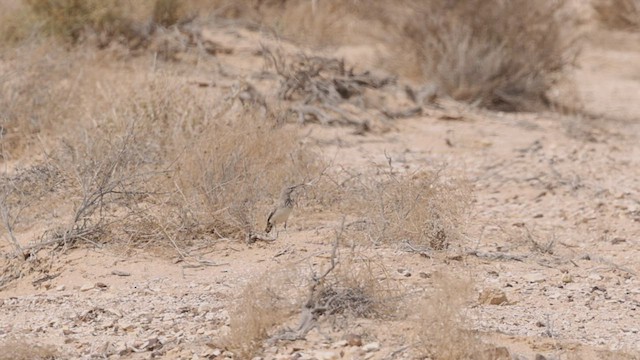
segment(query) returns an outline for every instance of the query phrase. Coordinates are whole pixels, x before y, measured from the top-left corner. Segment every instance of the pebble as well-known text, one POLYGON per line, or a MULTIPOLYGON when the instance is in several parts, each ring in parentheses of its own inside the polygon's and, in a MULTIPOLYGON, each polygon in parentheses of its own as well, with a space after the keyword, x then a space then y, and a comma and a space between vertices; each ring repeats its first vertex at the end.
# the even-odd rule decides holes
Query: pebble
POLYGON ((348 334, 345 338, 346 341, 349 346, 362 346, 362 338, 360 335, 354 334, 348 334))
POLYGON ((503 290, 495 289, 485 289, 480 292, 479 298, 479 302, 483 304, 494 305, 498 305, 507 304, 508 300, 506 295, 503 290))
POLYGON ((544 274, 540 273, 531 273, 523 276, 523 280, 524 280, 531 283, 541 283, 545 281, 546 280, 546 276, 544 274))
POLYGON ((87 284, 83 285, 80 289, 80 291, 85 292, 93 289, 94 288, 94 284, 87 284))
POLYGON ((342 341, 338 341, 332 344, 332 348, 337 348, 344 347, 348 345, 348 341, 346 340, 340 340, 342 341))
POLYGON ((366 352, 374 352, 379 350, 380 348, 380 346, 378 342, 372 342, 362 346, 362 350, 366 352))
POLYGON ((336 353, 332 351, 322 350, 321 350, 313 352, 313 353, 312 359, 322 360, 336 360, 340 358, 339 354, 336 353))

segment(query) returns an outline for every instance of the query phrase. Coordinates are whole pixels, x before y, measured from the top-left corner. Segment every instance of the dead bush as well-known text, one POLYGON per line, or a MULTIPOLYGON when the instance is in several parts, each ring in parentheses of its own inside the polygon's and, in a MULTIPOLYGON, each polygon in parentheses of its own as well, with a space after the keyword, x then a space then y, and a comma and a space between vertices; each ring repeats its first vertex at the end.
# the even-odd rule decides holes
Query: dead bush
POLYGON ((347 231, 351 238, 376 244, 391 244, 408 243, 413 246, 439 250, 446 249, 449 245, 458 242, 471 200, 471 190, 469 184, 460 179, 444 178, 442 171, 423 171, 407 174, 401 174, 391 170, 378 175, 341 174, 332 182, 325 183, 321 194, 311 194, 318 202, 334 207, 340 212, 353 215, 355 219, 347 224, 347 231), (345 180, 335 180, 341 178, 345 180))
POLYGON ((343 227, 337 234, 328 263, 317 266, 298 266, 281 269, 260 278, 258 282, 251 282, 240 297, 241 301, 231 315, 231 329, 226 341, 227 347, 242 358, 248 358, 258 354, 265 341, 272 344, 281 341, 292 341, 304 339, 309 331, 328 322, 332 328, 347 327, 350 321, 361 318, 389 318, 395 315, 398 309, 397 302, 403 295, 401 291, 391 283, 387 269, 380 260, 362 255, 357 251, 351 251, 343 255, 340 245, 341 237, 345 234, 343 227), (278 325, 288 322, 298 311, 296 328, 283 328, 277 329, 278 325))
POLYGON ((531 110, 548 104, 546 93, 557 79, 562 70, 572 63, 575 56, 575 43, 562 28, 562 2, 553 1, 501 0, 483 1, 432 0, 416 3, 415 16, 405 23, 404 34, 412 41, 404 43, 417 51, 417 60, 425 77, 436 84, 442 92, 458 100, 493 109, 510 111, 519 110, 531 110))
POLYGON ((158 26, 167 27, 178 24, 194 17, 187 12, 194 13, 193 9, 176 0, 159 0, 135 2, 116 0, 26 0, 33 14, 44 23, 43 30, 48 34, 56 36, 71 44, 76 44, 91 40, 101 48, 105 47, 115 42, 125 45, 133 50, 147 47, 151 42, 151 38, 158 26))
POLYGON ((0 50, 6 47, 11 47, 29 38, 38 31, 39 26, 33 13, 19 0, 0 0, 0 6, 3 10, 0 16, 0 50))
POLYGON ((216 116, 202 131, 200 135, 185 154, 184 160, 180 165, 178 186, 191 210, 210 231, 222 237, 244 235, 255 229, 263 227, 267 211, 284 186, 301 183, 318 175, 321 163, 316 156, 298 143, 297 128, 279 127, 277 117, 268 116, 265 120, 255 109, 244 108, 236 112, 224 112, 216 116))
POLYGON ((80 107, 78 100, 81 87, 76 83, 72 83, 68 79, 73 77, 72 72, 82 67, 82 60, 78 58, 77 54, 68 55, 59 50, 45 44, 35 44, 20 47, 7 54, 6 60, 13 65, 0 78, 0 155, 3 160, 12 160, 20 157, 25 149, 32 145, 35 139, 57 129, 63 128, 67 117, 80 107))
POLYGON ((152 12, 152 18, 153 22, 162 26, 167 27, 177 24, 182 18, 181 14, 182 6, 181 2, 178 0, 156 0, 152 12))
POLYGON ((597 0, 592 2, 592 5, 599 21, 606 26, 614 29, 635 30, 640 30, 640 0, 597 0))
POLYGON ((11 174, 0 174, 0 220, 6 231, 5 235, 16 251, 21 251, 24 244, 17 237, 16 233, 24 229, 27 224, 34 222, 37 217, 46 215, 52 210, 50 206, 43 206, 52 201, 57 191, 64 186, 64 180, 60 171, 50 163, 43 163, 24 168, 17 169, 11 174))
POLYGON ((128 32, 131 26, 130 21, 125 17, 126 10, 118 0, 109 0, 105 1, 97 0, 26 0, 28 4, 36 15, 43 19, 46 31, 74 43, 80 42, 87 31, 93 31, 102 36, 111 36, 128 32))
POLYGON ((223 345, 235 354, 238 358, 249 359, 258 354, 262 347, 264 342, 271 334, 273 328, 285 322, 300 306, 303 299, 301 279, 306 277, 297 269, 283 268, 264 275, 248 283, 239 295, 237 305, 230 313, 230 330, 228 334, 223 340, 223 345))
POLYGON ((136 197, 147 194, 146 184, 156 172, 145 165, 143 158, 135 145, 141 135, 134 122, 125 133, 110 133, 92 129, 95 133, 88 136, 81 142, 64 141, 60 150, 51 157, 58 169, 64 169, 67 180, 72 185, 67 196, 72 205, 71 216, 67 225, 53 230, 48 234, 51 239, 66 248, 79 241, 98 242, 105 237, 109 225, 120 222, 123 217, 129 216, 128 212, 122 213, 118 207, 135 206, 136 197))
POLYGON ((429 358, 446 360, 461 359, 483 359, 490 360, 490 356, 483 357, 481 351, 485 347, 476 335, 471 331, 464 328, 465 320, 462 313, 472 294, 472 286, 470 281, 450 275, 440 273, 434 276, 434 284, 427 297, 421 300, 415 305, 417 316, 416 332, 417 342, 429 358))

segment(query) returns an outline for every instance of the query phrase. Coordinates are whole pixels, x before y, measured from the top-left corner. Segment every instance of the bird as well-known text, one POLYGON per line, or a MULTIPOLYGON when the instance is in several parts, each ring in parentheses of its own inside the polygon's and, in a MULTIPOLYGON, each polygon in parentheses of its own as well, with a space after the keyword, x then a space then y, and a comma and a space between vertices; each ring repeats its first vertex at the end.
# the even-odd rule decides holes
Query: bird
POLYGON ((287 225, 287 221, 292 211, 294 204, 294 202, 291 196, 293 192, 299 185, 295 185, 291 186, 285 187, 282 191, 278 205, 273 209, 269 215, 267 220, 267 224, 265 229, 265 233, 270 233, 273 227, 280 223, 284 223, 284 229, 286 230, 287 225))

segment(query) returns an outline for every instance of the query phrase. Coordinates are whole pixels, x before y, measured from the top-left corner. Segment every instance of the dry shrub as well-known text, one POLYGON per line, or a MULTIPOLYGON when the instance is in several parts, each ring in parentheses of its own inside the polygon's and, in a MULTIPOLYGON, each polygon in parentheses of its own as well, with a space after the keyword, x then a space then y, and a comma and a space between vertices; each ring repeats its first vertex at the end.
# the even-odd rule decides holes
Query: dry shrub
POLYGON ((432 0, 417 3, 416 14, 405 26, 405 35, 412 40, 409 44, 417 51, 417 58, 425 77, 439 86, 441 91, 456 99, 489 108, 509 111, 534 109, 548 103, 546 94, 562 70, 573 62, 575 55, 574 41, 563 32, 561 15, 562 2, 547 0, 539 1, 517 0, 474 0, 468 1, 446 0, 432 0))
POLYGON ((138 130, 134 122, 124 133, 103 131, 99 128, 92 129, 93 135, 86 134, 85 138, 64 141, 61 149, 52 155, 52 161, 63 171, 67 181, 71 185, 66 194, 67 199, 71 204, 71 215, 67 225, 55 229, 49 234, 52 239, 60 242, 65 247, 73 245, 77 241, 99 242, 107 239, 107 231, 111 225, 120 226, 122 219, 131 215, 129 210, 122 213, 122 209, 135 207, 140 198, 151 191, 147 187, 152 177, 157 174, 156 170, 146 165, 143 154, 137 146, 139 138, 146 135, 138 130))
POLYGON ((417 340, 429 358, 441 360, 466 359, 483 359, 480 352, 484 346, 477 336, 471 331, 464 329, 465 320, 463 316, 462 311, 472 295, 472 286, 470 281, 447 274, 438 273, 434 278, 433 289, 429 290, 428 298, 419 301, 416 306, 418 323, 416 324, 417 340))
POLYGON ((151 15, 153 23, 158 24, 162 26, 167 27, 177 24, 185 19, 186 15, 185 9, 186 5, 184 1, 176 0, 155 0, 151 15))
POLYGON ((470 185, 465 180, 445 178, 441 171, 421 171, 410 174, 396 174, 393 170, 377 176, 350 175, 347 180, 335 182, 339 185, 327 183, 321 194, 311 194, 317 202, 335 207, 338 211, 356 216, 357 220, 349 224, 348 231, 354 239, 363 238, 375 244, 396 244, 407 241, 416 246, 425 246, 432 249, 441 250, 458 241, 464 224, 471 197, 470 185))
POLYGON ((192 11, 193 6, 187 6, 178 0, 150 0, 142 1, 102 0, 26 0, 32 13, 43 22, 45 32, 72 44, 76 44, 89 39, 94 40, 99 47, 105 47, 113 42, 117 42, 127 45, 133 50, 149 44, 150 38, 157 26, 168 27, 193 18, 188 11, 192 11))
POLYGON ((339 255, 339 244, 335 242, 330 263, 315 268, 311 266, 289 266, 276 270, 249 283, 239 296, 240 302, 230 314, 230 332, 224 340, 224 345, 240 358, 249 358, 259 354, 265 341, 272 344, 276 342, 303 339, 310 330, 328 322, 332 328, 346 328, 351 320, 362 318, 388 318, 396 314, 398 309, 397 302, 402 293, 390 280, 379 281, 390 277, 386 268, 380 260, 363 256, 353 251, 344 256, 339 255), (283 324, 289 322, 297 312, 296 328, 277 328, 283 324))
POLYGON ((263 27, 279 35, 307 45, 322 46, 351 43, 360 44, 364 41, 390 40, 389 32, 397 26, 394 15, 400 12, 404 3, 391 3, 380 0, 357 0, 353 1, 331 0, 316 1, 298 0, 209 0, 208 4, 216 9, 216 14, 223 17, 247 21, 253 26, 263 27))
POLYGON ((29 37, 38 30, 38 24, 34 15, 23 3, 21 0, 0 0, 0 7, 3 11, 0 14, 0 50, 4 48, 13 46, 29 37))
POLYGON ((25 230, 39 218, 45 218, 53 209, 47 204, 52 204, 60 188, 64 186, 64 179, 60 171, 51 163, 41 163, 29 167, 16 169, 12 174, 0 174, 0 220, 5 230, 5 236, 17 252, 23 248, 16 234, 25 230))
POLYGON ((356 318, 369 318, 373 319, 388 318, 394 315, 397 309, 397 302, 400 292, 389 280, 390 276, 387 269, 380 259, 367 257, 357 253, 350 253, 338 258, 338 263, 333 271, 328 274, 319 284, 316 308, 322 308, 322 315, 338 315, 345 319, 356 318), (387 279, 381 282, 380 278, 387 279))
POLYGON ((53 345, 45 345, 35 344, 32 342, 28 342, 24 340, 11 339, 0 342, 0 360, 52 360, 65 358, 53 345))
POLYGON ((65 124, 65 120, 80 107, 78 103, 79 93, 82 89, 68 79, 73 77, 72 73, 82 67, 82 62, 78 58, 77 54, 70 55, 45 44, 34 44, 17 48, 6 56, 7 63, 12 65, 0 79, 0 155, 3 160, 12 160, 21 156, 23 152, 28 146, 32 145, 34 140, 53 130, 63 128, 65 124))
POLYGON ((238 111, 223 112, 204 128, 189 150, 185 154, 184 160, 180 165, 180 175, 178 185, 193 213, 213 232, 221 236, 228 236, 244 234, 264 226, 264 216, 282 189, 286 186, 302 182, 317 175, 321 164, 314 155, 298 143, 297 129, 278 126, 277 116, 262 117, 256 109, 244 108, 238 111))
POLYGON ((28 4, 36 15, 43 19, 46 31, 74 43, 80 41, 87 31, 93 31, 104 36, 126 33, 131 27, 130 21, 125 17, 126 11, 119 0, 26 0, 28 4))
POLYGON ((439 86, 441 92, 456 99, 492 109, 509 110, 531 110, 549 104, 546 94, 564 68, 573 63, 576 50, 573 32, 565 29, 567 23, 561 2, 550 0, 535 1, 477 0, 468 1, 450 0, 403 0, 398 2, 372 1, 308 1, 296 0, 274 1, 244 0, 231 2, 218 1, 222 15, 251 20, 269 28, 280 34, 308 45, 332 45, 348 43, 350 38, 357 44, 383 44, 397 55, 386 59, 388 66, 403 74, 416 75, 439 86))
POLYGON ((283 323, 298 309, 302 306, 303 297, 302 292, 304 285, 300 281, 306 277, 299 269, 283 268, 278 270, 274 270, 260 277, 249 282, 238 296, 239 300, 236 307, 230 311, 230 331, 223 341, 224 346, 234 353, 238 358, 249 359, 260 352, 264 342, 269 336, 274 327, 283 323))
POLYGON ((640 30, 640 0, 594 0, 592 5, 600 22, 609 27, 615 29, 636 30, 640 30))
POLYGON ((314 176, 320 165, 313 153, 298 144, 296 129, 277 126, 278 121, 275 116, 262 116, 258 109, 249 107, 235 108, 224 102, 218 104, 219 113, 211 111, 211 101, 205 96, 194 93, 190 88, 160 80, 142 86, 107 117, 94 121, 99 125, 88 130, 86 138, 69 141, 65 151, 66 167, 78 185, 73 223, 85 226, 92 217, 84 213, 100 215, 96 220, 104 224, 115 222, 115 229, 126 228, 128 239, 169 239, 174 246, 198 233, 206 232, 218 237, 240 237, 263 226, 263 217, 273 200, 283 187, 314 176), (117 207, 105 212, 104 201, 117 207), (116 217, 105 222, 111 216, 116 217))

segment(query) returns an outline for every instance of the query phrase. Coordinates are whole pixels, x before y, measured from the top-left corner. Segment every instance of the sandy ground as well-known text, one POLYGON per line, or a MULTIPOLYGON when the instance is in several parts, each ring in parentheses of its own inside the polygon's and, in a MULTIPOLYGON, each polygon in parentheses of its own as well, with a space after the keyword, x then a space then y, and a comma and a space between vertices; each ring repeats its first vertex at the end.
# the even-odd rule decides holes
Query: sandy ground
MULTIPOLYGON (((474 300, 465 310, 469 329, 477 330, 487 342, 506 347, 514 359, 571 359, 640 358, 640 137, 640 48, 635 34, 599 32, 589 40, 574 72, 576 90, 591 116, 562 116, 556 113, 512 114, 477 110, 443 100, 440 107, 425 108, 423 116, 387 121, 380 130, 361 136, 349 128, 307 125, 305 141, 318 145, 339 166, 357 169, 372 166, 388 167, 387 155, 398 169, 410 170, 447 165, 447 169, 468 178, 474 186, 474 203, 463 243, 427 257, 392 246, 375 249, 378 257, 406 287, 429 293, 433 273, 445 272, 472 277, 476 294, 489 289, 504 293, 508 300, 500 306, 474 300)), ((70 358, 222 358, 228 355, 218 341, 228 331, 229 311, 246 281, 286 263, 323 261, 321 255, 331 248, 330 235, 340 214, 320 214, 298 206, 289 223, 289 228, 276 242, 247 245, 240 240, 223 240, 190 252, 215 266, 204 266, 129 248, 80 249, 60 256, 50 268, 51 279, 35 274, 22 278, 0 292, 0 340, 17 336, 31 343, 52 344, 70 358)), ((306 339, 266 347, 265 359, 416 359, 408 324, 401 321, 364 320, 341 332, 328 327, 311 331, 306 339), (341 340, 348 332, 363 335, 363 346, 347 346, 341 340)), ((253 74, 262 60, 251 55, 264 40, 251 31, 223 28, 209 28, 206 35, 234 52, 216 57, 229 74, 253 74)), ((374 54, 380 49, 344 48, 335 50, 351 61, 374 54)), ((202 68, 185 76, 185 81, 212 75, 202 68)), ((376 63, 368 58, 356 66, 376 63)), ((227 79, 215 77, 211 80, 224 84, 227 79)))

